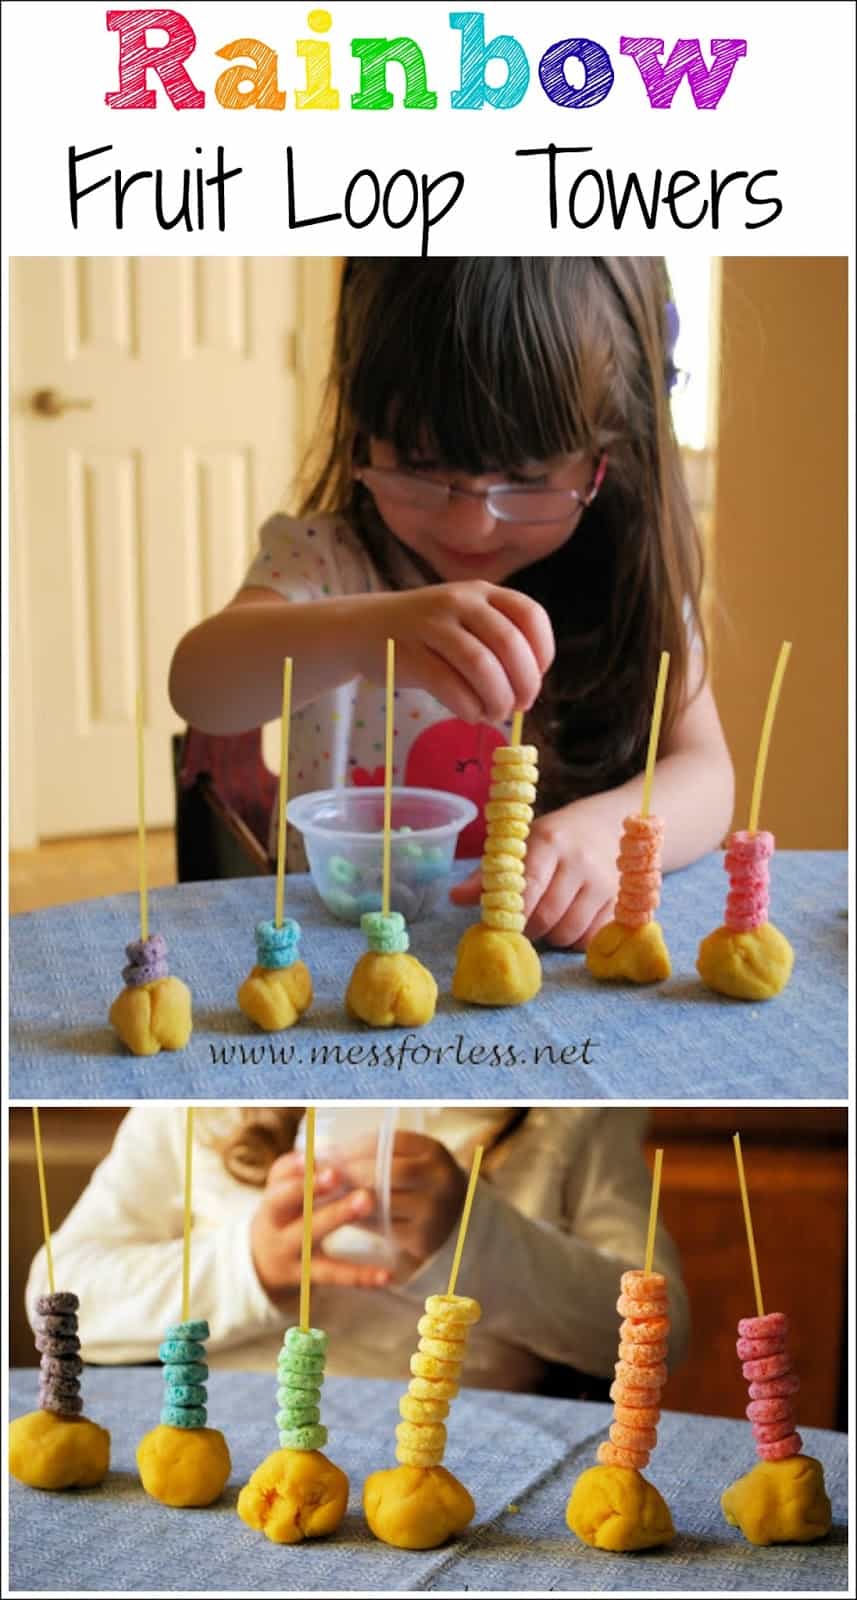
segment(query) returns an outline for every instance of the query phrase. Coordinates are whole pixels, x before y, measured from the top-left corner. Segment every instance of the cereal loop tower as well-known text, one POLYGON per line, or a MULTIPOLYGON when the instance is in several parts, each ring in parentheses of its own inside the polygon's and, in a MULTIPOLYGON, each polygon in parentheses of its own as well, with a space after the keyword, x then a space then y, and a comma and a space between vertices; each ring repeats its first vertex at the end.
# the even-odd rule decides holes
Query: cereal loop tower
POLYGON ((34 1105, 32 1113, 49 1290, 37 1298, 35 1344, 40 1354, 39 1409, 12 1420, 9 1425, 9 1469, 11 1476, 30 1487, 46 1490, 95 1487, 106 1477, 110 1460, 110 1432, 83 1416, 83 1402, 80 1392, 82 1368, 78 1320, 79 1302, 74 1292, 56 1291, 39 1112, 34 1105))
POLYGON ((789 1351, 789 1323, 782 1311, 765 1313, 739 1133, 733 1139, 756 1303, 756 1316, 738 1320, 737 1354, 750 1391, 746 1414, 752 1426, 758 1464, 730 1485, 721 1496, 721 1509, 728 1524, 738 1527, 748 1542, 757 1545, 810 1542, 824 1536, 830 1530, 832 1515, 821 1462, 802 1453, 803 1442, 796 1428, 796 1408, 800 1382, 789 1351))
POLYGON ((614 1417, 608 1436, 597 1448, 598 1465, 585 1470, 576 1481, 567 1506, 567 1526, 587 1545, 623 1554, 669 1543, 675 1534, 670 1511, 656 1487, 641 1475, 657 1442, 661 1392, 667 1376, 669 1318, 666 1278, 652 1270, 652 1264, 663 1151, 656 1151, 649 1224, 644 1270, 623 1272, 617 1310, 623 1319, 620 1329, 619 1357, 610 1394, 614 1402, 614 1417))
POLYGON ((456 999, 490 1007, 523 1004, 538 995, 542 980, 541 964, 537 952, 524 934, 525 861, 538 784, 537 748, 520 744, 522 715, 517 713, 513 725, 510 746, 498 746, 493 753, 489 800, 485 807, 486 837, 481 866, 481 922, 470 927, 459 942, 452 991, 456 999))

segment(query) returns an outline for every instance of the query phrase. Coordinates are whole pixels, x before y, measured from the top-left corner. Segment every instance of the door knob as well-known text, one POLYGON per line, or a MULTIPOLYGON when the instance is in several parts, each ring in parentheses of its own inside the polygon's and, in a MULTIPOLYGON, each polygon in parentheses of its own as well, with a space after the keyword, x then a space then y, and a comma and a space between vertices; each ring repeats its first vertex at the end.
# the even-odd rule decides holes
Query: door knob
POLYGON ((54 418, 63 415, 66 411, 75 409, 86 410, 93 408, 94 402, 93 398, 71 397, 65 396, 53 388, 45 388, 34 393, 32 399, 32 408, 39 416, 54 418))

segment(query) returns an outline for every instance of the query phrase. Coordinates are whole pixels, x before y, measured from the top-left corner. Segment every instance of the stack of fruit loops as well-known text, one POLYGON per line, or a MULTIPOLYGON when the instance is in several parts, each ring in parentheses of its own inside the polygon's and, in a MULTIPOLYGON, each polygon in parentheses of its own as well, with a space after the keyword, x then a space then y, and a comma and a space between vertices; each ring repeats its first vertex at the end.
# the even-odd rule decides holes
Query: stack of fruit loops
POLYGON ((482 889, 479 922, 468 929, 459 943, 452 989, 454 998, 491 1007, 526 1003, 539 992, 542 980, 540 959, 524 932, 525 861, 538 784, 537 747, 521 744, 522 713, 515 713, 509 746, 498 746, 493 752, 489 799, 485 807, 486 837, 481 864, 482 889))
POLYGON ((312 1230, 314 1185, 315 1109, 307 1108, 305 1123, 303 1224, 299 1324, 287 1330, 278 1360, 277 1425, 280 1447, 262 1462, 240 1493, 236 1510, 244 1522, 277 1544, 290 1544, 335 1532, 345 1514, 350 1483, 345 1473, 320 1451, 329 1434, 321 1423, 320 1401, 326 1360, 327 1334, 310 1326, 310 1293, 313 1237, 312 1230))
POLYGON ((398 1468, 377 1471, 365 1481, 363 1500, 368 1525, 377 1538, 395 1547, 409 1549, 433 1549, 468 1525, 475 1512, 475 1503, 466 1488, 442 1464, 447 1440, 446 1419, 451 1401, 457 1396, 469 1329, 482 1315, 477 1301, 454 1293, 482 1157, 481 1146, 475 1152, 446 1295, 429 1296, 418 1324, 420 1336, 417 1353, 410 1360, 412 1379, 399 1407, 402 1420, 396 1428, 398 1468))
POLYGON ((754 1468, 723 1491, 720 1504, 727 1523, 739 1527, 749 1542, 759 1545, 814 1541, 830 1530, 832 1514, 820 1461, 802 1455, 802 1440, 795 1426, 795 1398, 800 1386, 788 1349, 788 1320, 782 1312, 765 1313, 740 1137, 736 1132, 733 1140, 756 1303, 757 1316, 739 1319, 737 1350, 751 1398, 746 1409, 760 1460, 754 1468))
POLYGON ((640 814, 625 818, 618 856, 619 886, 614 919, 599 930, 589 945, 586 958, 589 971, 599 980, 620 979, 640 984, 660 981, 670 976, 671 964, 661 927, 653 918, 660 901, 661 857, 664 832, 664 819, 650 814, 650 804, 670 658, 666 651, 661 656, 649 740, 640 814))
POLYGON ((409 939, 403 914, 391 911, 391 847, 395 671, 395 644, 388 638, 386 662, 384 799, 382 849, 382 904, 380 912, 367 912, 361 918, 361 928, 367 938, 368 950, 356 963, 346 992, 346 1008, 351 1015, 374 1027, 406 1026, 413 1027, 427 1024, 434 1016, 437 997, 437 985, 432 974, 408 953, 409 939))
POLYGON ((193 1108, 187 1107, 185 1117, 184 1231, 182 1261, 181 1321, 167 1329, 158 1352, 164 1365, 165 1401, 160 1413, 160 1424, 144 1436, 137 1448, 137 1462, 143 1487, 151 1497, 168 1506, 180 1508, 208 1506, 220 1496, 231 1472, 231 1460, 224 1436, 219 1430, 207 1427, 207 1367, 205 1344, 210 1332, 207 1320, 190 1318, 192 1207, 193 1108))
POLYGON ((657 1442, 661 1392, 667 1376, 669 1322, 666 1280, 652 1269, 663 1151, 656 1151, 644 1270, 623 1273, 617 1309, 623 1318, 615 1380, 610 1392, 615 1404, 609 1439, 598 1446, 598 1466, 586 1470, 577 1480, 568 1503, 566 1518, 569 1527, 584 1543, 597 1548, 623 1553, 665 1544, 675 1536, 670 1512, 659 1492, 640 1474, 657 1442))
POLYGON ((162 934, 149 934, 145 812, 144 718, 142 694, 138 692, 136 702, 136 736, 138 847, 137 851, 140 939, 125 946, 128 963, 122 970, 124 987, 111 1006, 109 1020, 124 1044, 134 1055, 145 1056, 185 1048, 192 1031, 192 998, 190 990, 180 979, 169 975, 166 959, 167 945, 162 934))
POLYGON ((255 931, 257 962, 238 990, 238 1004, 243 1013, 265 1031, 280 1031, 292 1026, 309 1007, 313 997, 312 979, 307 966, 299 958, 301 927, 295 919, 284 917, 286 836, 286 809, 289 779, 289 743, 293 665, 292 658, 286 657, 283 665, 279 788, 278 797, 278 841, 274 920, 258 922, 255 931))
POLYGON ((772 833, 758 830, 762 790, 772 728, 783 678, 792 646, 787 640, 781 647, 770 690, 758 749, 747 831, 735 831, 728 840, 724 863, 730 884, 723 924, 700 942, 696 966, 707 987, 736 999, 762 1000, 776 996, 788 983, 794 964, 794 951, 785 936, 769 921, 769 864, 776 844, 772 833))
POLYGON ((33 1106, 32 1115, 49 1292, 38 1297, 35 1344, 40 1353, 39 1410, 15 1419, 9 1425, 9 1471, 14 1478, 30 1487, 48 1490, 91 1487, 101 1482, 110 1468, 110 1433, 82 1415, 83 1403, 80 1394, 81 1359, 78 1320, 79 1300, 74 1293, 56 1290, 39 1109, 33 1106))

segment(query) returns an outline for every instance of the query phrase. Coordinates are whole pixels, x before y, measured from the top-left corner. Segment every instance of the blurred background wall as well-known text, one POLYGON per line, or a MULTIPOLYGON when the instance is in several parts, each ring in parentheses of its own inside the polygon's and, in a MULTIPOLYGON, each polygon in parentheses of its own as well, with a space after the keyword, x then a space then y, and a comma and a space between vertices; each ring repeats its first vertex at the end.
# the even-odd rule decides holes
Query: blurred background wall
MULTIPOLYGON (((847 1112, 838 1108, 665 1108, 652 1112, 648 1154, 660 1143, 665 1148, 660 1215, 680 1248, 694 1323, 689 1356, 668 1382, 663 1403, 668 1409, 714 1415, 742 1416, 747 1394, 734 1348, 738 1317, 754 1314, 753 1293, 731 1139, 736 1128, 741 1131, 766 1308, 786 1311, 793 1323, 793 1352, 801 1377, 800 1420, 808 1425, 845 1429, 847 1148, 847 1112)), ((10 1112, 10 1332, 12 1365, 33 1366, 38 1359, 22 1307, 27 1274, 42 1237, 30 1110, 16 1108, 10 1112)), ((43 1108, 41 1118, 49 1184, 52 1225, 57 1228, 84 1188, 95 1165, 108 1150, 125 1109, 114 1107, 43 1108)))

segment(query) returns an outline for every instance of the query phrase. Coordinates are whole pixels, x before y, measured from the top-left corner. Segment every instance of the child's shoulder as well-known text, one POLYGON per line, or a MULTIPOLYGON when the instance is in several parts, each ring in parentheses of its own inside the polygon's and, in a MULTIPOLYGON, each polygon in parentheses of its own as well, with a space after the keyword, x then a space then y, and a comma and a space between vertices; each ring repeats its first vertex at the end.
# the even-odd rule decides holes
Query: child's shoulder
POLYGON ((325 512, 299 517, 277 511, 265 521, 259 532, 259 549, 253 564, 251 581, 268 583, 276 588, 295 580, 308 582, 322 594, 357 592, 374 587, 374 570, 367 554, 354 530, 343 516, 325 512))

